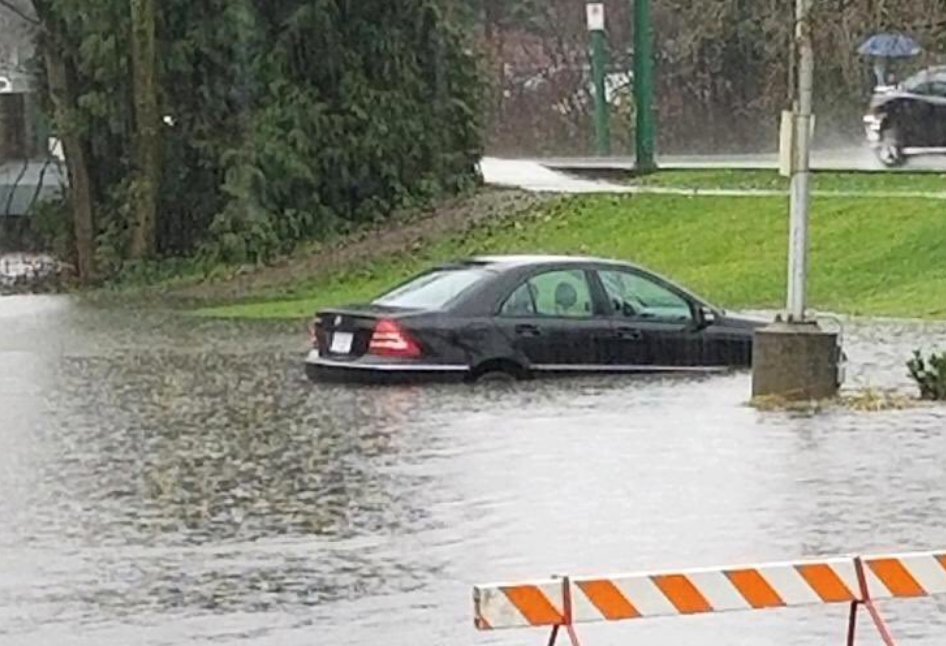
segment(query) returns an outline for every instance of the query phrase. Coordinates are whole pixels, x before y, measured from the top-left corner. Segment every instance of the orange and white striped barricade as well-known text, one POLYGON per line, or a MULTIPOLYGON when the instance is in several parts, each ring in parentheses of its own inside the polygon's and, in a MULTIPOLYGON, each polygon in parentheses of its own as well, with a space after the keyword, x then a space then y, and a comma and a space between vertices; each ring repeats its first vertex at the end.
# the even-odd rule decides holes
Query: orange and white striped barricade
POLYGON ((849 603, 848 646, 854 645, 857 615, 860 606, 866 607, 886 646, 895 646, 895 642, 873 601, 946 594, 946 553, 927 552, 886 556, 832 558, 807 561, 596 577, 560 577, 521 583, 474 586, 475 627, 480 630, 547 627, 552 629, 550 645, 554 644, 561 629, 565 628, 573 645, 579 646, 575 624, 645 619, 655 617, 849 603))

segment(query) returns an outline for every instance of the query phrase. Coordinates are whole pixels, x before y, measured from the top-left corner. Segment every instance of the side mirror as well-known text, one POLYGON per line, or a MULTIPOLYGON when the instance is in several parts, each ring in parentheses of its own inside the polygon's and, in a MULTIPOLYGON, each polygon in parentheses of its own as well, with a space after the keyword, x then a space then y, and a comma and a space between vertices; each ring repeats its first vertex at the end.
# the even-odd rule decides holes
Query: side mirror
POLYGON ((717 322, 717 313, 711 308, 705 305, 701 305, 698 309, 698 322, 700 329, 704 329, 713 325, 717 322))

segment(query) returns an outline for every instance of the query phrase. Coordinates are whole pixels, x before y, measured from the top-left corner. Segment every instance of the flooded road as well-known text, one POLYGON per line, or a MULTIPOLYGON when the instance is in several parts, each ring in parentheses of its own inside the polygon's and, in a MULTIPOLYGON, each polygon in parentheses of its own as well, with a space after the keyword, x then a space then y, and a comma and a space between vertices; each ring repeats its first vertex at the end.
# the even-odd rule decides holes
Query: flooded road
MULTIPOLYGON (((93 307, 64 297, 9 297, 0 303, 0 645, 44 644, 94 646, 159 645, 540 644, 547 636, 527 631, 481 635, 472 630, 471 585, 493 580, 736 563, 861 552, 946 548, 946 409, 933 407, 876 414, 838 410, 812 415, 758 412, 745 406, 751 384, 747 374, 691 379, 612 379, 531 383, 506 391, 461 386, 375 389, 309 385, 302 374, 303 326, 202 321, 146 309, 93 307)), ((817 608, 584 627, 587 644, 811 645, 842 642, 846 608, 817 608)), ((946 347, 946 325, 859 322, 846 330, 851 382, 860 386, 906 386, 904 363, 915 346, 946 347)), ((923 600, 886 604, 895 633, 907 644, 941 644, 946 630, 946 602, 923 600)), ((877 643, 864 627, 864 643, 877 643)))

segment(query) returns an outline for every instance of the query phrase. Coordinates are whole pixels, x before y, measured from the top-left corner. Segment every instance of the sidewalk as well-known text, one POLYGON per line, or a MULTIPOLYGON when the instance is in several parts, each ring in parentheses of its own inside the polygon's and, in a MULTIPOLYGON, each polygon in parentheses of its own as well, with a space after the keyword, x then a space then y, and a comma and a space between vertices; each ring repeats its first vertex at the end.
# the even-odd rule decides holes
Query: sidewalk
MULTIPOLYGON (((556 166, 552 163, 529 160, 517 160, 486 157, 481 162, 481 171, 487 185, 513 187, 532 192, 571 194, 640 194, 733 197, 777 197, 789 195, 787 190, 769 189, 706 189, 642 186, 637 186, 604 180, 586 179, 575 175, 577 167, 556 166)), ((830 191, 814 190, 812 194, 818 196, 844 197, 903 198, 946 199, 946 181, 942 192, 880 191, 830 191)), ((606 161, 591 161, 584 171, 615 170, 615 166, 593 165, 610 163, 606 161)), ((617 174, 629 177, 631 166, 617 174)))
MULTIPOLYGON (((906 166, 895 169, 886 168, 877 160, 871 150, 865 147, 853 147, 816 151, 812 154, 812 170, 864 172, 937 172, 946 173, 946 156, 932 155, 911 158, 906 166)), ((755 170, 777 170, 779 166, 778 154, 758 154, 706 155, 687 155, 663 156, 658 159, 659 168, 667 170, 709 170, 718 169, 755 170)), ((580 172, 585 171, 634 171, 635 159, 629 156, 610 157, 565 157, 533 158, 529 160, 557 170, 580 172)))

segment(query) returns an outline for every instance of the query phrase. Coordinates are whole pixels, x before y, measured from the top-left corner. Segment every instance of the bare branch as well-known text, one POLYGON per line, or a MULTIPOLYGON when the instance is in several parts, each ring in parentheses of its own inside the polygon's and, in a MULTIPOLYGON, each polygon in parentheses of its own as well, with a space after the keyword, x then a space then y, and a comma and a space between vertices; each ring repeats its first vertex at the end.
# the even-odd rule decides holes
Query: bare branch
POLYGON ((0 0, 0 7, 4 8, 17 16, 24 21, 36 26, 40 26, 41 24, 37 17, 29 15, 10 0, 0 0))

